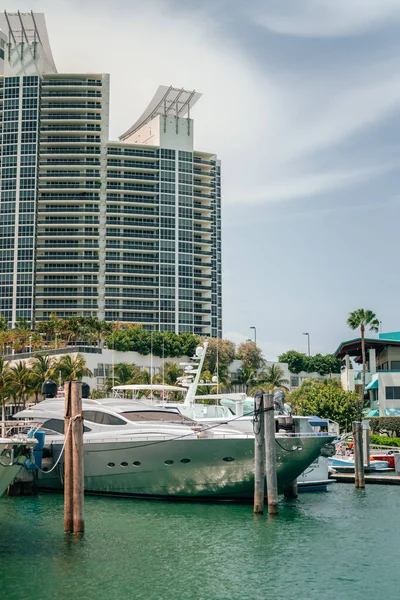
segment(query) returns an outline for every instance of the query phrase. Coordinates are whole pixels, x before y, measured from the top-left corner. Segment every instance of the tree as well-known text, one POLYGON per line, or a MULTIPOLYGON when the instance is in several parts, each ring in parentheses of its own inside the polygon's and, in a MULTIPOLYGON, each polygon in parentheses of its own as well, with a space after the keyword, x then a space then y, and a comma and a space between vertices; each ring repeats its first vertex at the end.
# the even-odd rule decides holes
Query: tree
MULTIPOLYGON (((5 422, 5 405, 6 401, 9 396, 10 371, 8 362, 7 362, 0 356, 0 399, 2 410, 2 421, 5 422)), ((5 437, 5 430, 3 425, 2 437, 5 437)))
POLYGON ((87 328, 85 322, 79 317, 70 317, 66 323, 66 329, 67 337, 68 341, 73 341, 74 345, 76 345, 78 340, 83 339, 87 334, 87 328))
POLYGON ((265 366, 265 360, 263 357, 261 349, 254 342, 250 341, 248 342, 244 342, 239 345, 237 350, 236 357, 242 361, 243 365, 257 372, 265 366))
POLYGON ((180 378, 183 374, 183 371, 181 367, 175 363, 171 361, 163 361, 160 372, 161 378, 161 382, 170 385, 176 385, 179 376, 180 378))
POLYGON ((0 315, 0 331, 3 332, 7 331, 8 327, 8 323, 6 317, 2 315, 0 315))
MULTIPOLYGON (((16 323, 14 331, 15 339, 19 341, 20 347, 23 351, 26 350, 27 340, 32 333, 31 324, 25 319, 20 317, 16 319, 16 323)), ((13 348, 16 349, 15 343, 13 348)))
POLYGON ((258 377, 255 369, 250 366, 243 364, 243 366, 237 370, 236 375, 236 379, 232 382, 237 384, 241 384, 245 386, 246 394, 248 394, 250 389, 252 389, 261 383, 258 377))
POLYGON ((341 431, 350 431, 352 421, 357 418, 359 411, 359 399, 356 392, 350 392, 343 390, 339 380, 328 378, 324 380, 306 379, 297 389, 292 391, 286 398, 286 402, 291 404, 293 414, 315 416, 323 418, 328 418, 339 423, 341 431))
POLYGON ((282 368, 278 365, 272 364, 267 370, 264 376, 260 376, 262 386, 265 386, 267 390, 272 392, 276 389, 281 389, 288 392, 289 379, 284 378, 284 372, 282 368))
POLYGON ((289 372, 298 374, 303 371, 308 372, 307 356, 305 354, 298 352, 294 350, 290 350, 285 353, 280 355, 278 359, 279 362, 288 364, 289 372))
POLYGON ((35 394, 36 402, 38 402, 38 397, 41 392, 43 383, 49 379, 51 380, 56 379, 57 375, 54 359, 44 355, 38 355, 32 359, 30 364, 32 372, 33 393, 35 394))
POLYGON ((218 377, 220 381, 227 379, 229 366, 235 358, 235 344, 231 341, 227 339, 211 338, 206 341, 208 341, 208 345, 203 365, 203 370, 208 372, 213 375, 216 375, 218 370, 218 377))
POLYGON ((316 372, 323 376, 332 373, 340 373, 340 360, 337 359, 331 354, 324 355, 318 354, 309 357, 302 353, 292 350, 290 350, 285 353, 280 355, 278 358, 279 362, 288 364, 289 372, 297 374, 301 372, 311 373, 316 372))
POLYGON ((9 380, 10 394, 13 396, 14 400, 25 407, 26 403, 34 389, 34 380, 31 369, 30 370, 25 362, 19 361, 16 365, 10 368, 9 380))
POLYGON ((138 379, 140 376, 140 370, 137 366, 132 363, 116 363, 113 368, 113 372, 107 377, 105 387, 108 392, 111 392, 114 386, 125 385, 136 383, 139 383, 138 379))
POLYGON ((360 414, 360 418, 362 418, 362 411, 365 389, 366 362, 365 347, 365 328, 367 327, 369 331, 377 332, 379 329, 379 321, 372 310, 357 309, 349 314, 347 321, 347 325, 353 330, 360 328, 361 338, 362 364, 362 384, 360 392, 359 410, 360 414))
POLYGON ((92 377, 93 376, 92 372, 86 367, 86 363, 85 359, 83 355, 78 353, 75 357, 68 355, 63 356, 56 364, 55 367, 56 372, 60 372, 62 377, 66 381, 73 380, 78 381, 82 380, 83 376, 92 377))

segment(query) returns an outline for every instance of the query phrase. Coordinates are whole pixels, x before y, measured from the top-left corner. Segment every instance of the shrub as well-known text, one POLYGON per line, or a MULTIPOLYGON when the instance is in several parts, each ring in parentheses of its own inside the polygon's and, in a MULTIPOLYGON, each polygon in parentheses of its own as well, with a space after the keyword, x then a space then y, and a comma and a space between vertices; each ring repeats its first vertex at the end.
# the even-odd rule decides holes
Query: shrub
POLYGON ((370 438, 370 443, 373 444, 387 446, 393 446, 400 447, 400 437, 378 436, 380 435, 371 435, 370 438))

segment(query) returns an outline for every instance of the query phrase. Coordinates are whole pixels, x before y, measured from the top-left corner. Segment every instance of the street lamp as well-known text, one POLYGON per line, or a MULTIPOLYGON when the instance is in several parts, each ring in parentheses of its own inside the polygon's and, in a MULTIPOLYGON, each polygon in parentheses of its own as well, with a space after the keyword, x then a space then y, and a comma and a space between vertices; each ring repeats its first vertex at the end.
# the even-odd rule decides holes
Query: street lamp
POLYGON ((310 356, 310 337, 309 333, 303 333, 303 335, 307 336, 308 340, 308 356, 310 356))
POLYGON ((256 329, 256 327, 254 326, 249 326, 251 327, 249 328, 254 330, 254 343, 257 344, 256 329))

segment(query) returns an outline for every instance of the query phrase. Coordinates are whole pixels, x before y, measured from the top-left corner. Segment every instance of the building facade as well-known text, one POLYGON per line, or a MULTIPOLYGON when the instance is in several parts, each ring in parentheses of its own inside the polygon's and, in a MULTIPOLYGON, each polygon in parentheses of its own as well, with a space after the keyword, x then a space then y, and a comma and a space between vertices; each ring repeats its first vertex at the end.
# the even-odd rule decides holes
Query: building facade
POLYGON ((0 229, 0 311, 12 327, 18 318, 36 321, 48 319, 53 312, 61 317, 92 316, 111 321, 140 323, 148 329, 222 336, 221 247, 221 166, 214 153, 194 150, 192 108, 201 94, 161 85, 143 115, 117 142, 109 141, 109 76, 105 74, 58 74, 52 56, 43 15, 30 13, 6 13, 0 16, 0 118, 1 126, 0 229))

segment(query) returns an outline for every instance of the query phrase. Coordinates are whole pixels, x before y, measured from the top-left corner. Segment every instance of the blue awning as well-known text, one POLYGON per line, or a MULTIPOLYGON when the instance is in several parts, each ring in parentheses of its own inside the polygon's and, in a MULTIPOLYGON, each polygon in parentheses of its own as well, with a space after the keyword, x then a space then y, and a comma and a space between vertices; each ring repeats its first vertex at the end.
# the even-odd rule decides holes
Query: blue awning
POLYGON ((312 416, 314 417, 310 417, 308 420, 311 426, 321 426, 327 427, 328 425, 328 421, 317 416, 312 416))
POLYGON ((378 379, 375 379, 375 380, 371 382, 366 386, 365 390, 367 391, 373 389, 378 389, 378 379))
POLYGON ((375 417, 379 416, 379 410, 377 409, 373 410, 372 410, 365 416, 368 417, 375 417))

